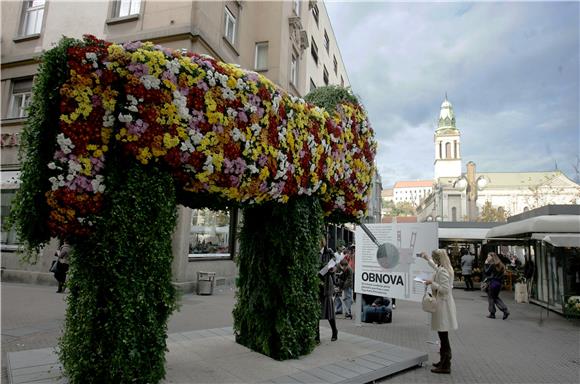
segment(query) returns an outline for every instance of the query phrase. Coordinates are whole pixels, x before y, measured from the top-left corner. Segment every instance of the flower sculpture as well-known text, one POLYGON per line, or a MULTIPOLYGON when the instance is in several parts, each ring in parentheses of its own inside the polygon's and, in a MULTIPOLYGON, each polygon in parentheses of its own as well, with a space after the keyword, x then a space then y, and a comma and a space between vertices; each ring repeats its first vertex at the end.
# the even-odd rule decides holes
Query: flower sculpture
POLYGON ((108 185, 105 173, 108 154, 114 146, 120 148, 124 156, 134 158, 144 166, 161 166, 172 175, 180 195, 203 194, 228 202, 250 205, 265 202, 285 203, 294 196, 311 195, 320 197, 326 215, 338 215, 347 220, 356 221, 363 217, 367 206, 368 190, 374 170, 373 162, 377 144, 362 105, 343 103, 332 113, 288 94, 263 76, 203 55, 171 50, 149 43, 136 42, 119 45, 86 36, 84 41, 67 49, 68 78, 60 89, 60 123, 53 160, 48 165, 50 188, 46 195, 50 207, 49 224, 52 234, 62 237, 71 235, 82 236, 89 233, 100 211, 108 185))

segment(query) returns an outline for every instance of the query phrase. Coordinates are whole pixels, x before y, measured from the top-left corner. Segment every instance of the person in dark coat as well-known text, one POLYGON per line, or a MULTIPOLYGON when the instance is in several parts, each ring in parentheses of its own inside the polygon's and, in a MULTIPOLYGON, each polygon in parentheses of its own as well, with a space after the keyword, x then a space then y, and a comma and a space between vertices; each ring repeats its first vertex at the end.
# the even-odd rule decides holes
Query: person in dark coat
POLYGON ((490 252, 485 262, 485 275, 489 282, 488 291, 488 307, 489 313, 488 318, 495 319, 496 305, 503 313, 503 320, 506 320, 510 314, 509 309, 501 299, 499 295, 502 285, 504 274, 506 269, 505 266, 495 252, 490 252))
POLYGON ((67 242, 63 242, 59 247, 56 253, 57 258, 58 257, 56 270, 54 273, 55 278, 58 282, 58 286, 57 293, 64 293, 66 286, 65 286, 67 274, 69 267, 68 254, 69 256, 70 247, 67 242))
MULTIPOLYGON (((332 267, 323 274, 319 273, 320 282, 319 287, 319 298, 321 306, 321 310, 320 319, 326 319, 328 320, 332 330, 332 336, 331 341, 336 341, 338 332, 337 330, 334 304, 333 299, 334 287, 334 283, 336 267, 332 267)), ((320 270, 323 270, 334 257, 334 253, 332 249, 328 248, 324 239, 322 242, 322 248, 320 254, 320 270)), ((316 342, 320 344, 320 331, 318 327, 316 338, 316 342)))

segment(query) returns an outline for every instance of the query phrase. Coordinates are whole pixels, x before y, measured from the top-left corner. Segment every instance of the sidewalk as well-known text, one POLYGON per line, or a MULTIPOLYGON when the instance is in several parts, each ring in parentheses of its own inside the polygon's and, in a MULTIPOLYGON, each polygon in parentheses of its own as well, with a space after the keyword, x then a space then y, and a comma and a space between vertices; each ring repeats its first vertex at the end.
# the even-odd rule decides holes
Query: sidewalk
MULTIPOLYGON (((514 304, 513 293, 502 291, 501 296, 512 312, 508 321, 487 319, 487 300, 477 291, 471 292, 455 289, 454 294, 457 305, 460 329, 450 334, 453 356, 451 375, 435 375, 430 372, 430 364, 399 373, 384 380, 393 383, 575 383, 580 381, 580 325, 531 304, 514 304)), ((6 352, 55 347, 63 323, 65 304, 62 295, 57 295, 52 287, 2 283, 2 381, 7 380, 6 367, 6 352)), ((429 355, 430 361, 438 358, 438 346, 428 342, 438 339, 436 334, 431 332, 427 323, 427 315, 421 311, 419 303, 398 300, 392 324, 364 324, 358 328, 351 320, 338 319, 339 341, 343 332, 423 352, 429 355)), ((169 333, 181 333, 191 331, 232 326, 231 310, 235 301, 232 289, 226 289, 209 296, 184 295, 181 301, 181 309, 170 318, 169 333)))

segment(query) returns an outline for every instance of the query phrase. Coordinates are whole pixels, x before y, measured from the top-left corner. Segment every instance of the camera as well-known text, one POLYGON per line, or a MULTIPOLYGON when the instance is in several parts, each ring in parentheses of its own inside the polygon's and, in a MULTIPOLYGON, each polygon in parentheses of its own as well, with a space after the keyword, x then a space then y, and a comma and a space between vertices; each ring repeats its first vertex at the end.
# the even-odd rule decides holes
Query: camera
POLYGON ((422 257, 422 254, 421 253, 417 253, 416 256, 417 257, 422 257))

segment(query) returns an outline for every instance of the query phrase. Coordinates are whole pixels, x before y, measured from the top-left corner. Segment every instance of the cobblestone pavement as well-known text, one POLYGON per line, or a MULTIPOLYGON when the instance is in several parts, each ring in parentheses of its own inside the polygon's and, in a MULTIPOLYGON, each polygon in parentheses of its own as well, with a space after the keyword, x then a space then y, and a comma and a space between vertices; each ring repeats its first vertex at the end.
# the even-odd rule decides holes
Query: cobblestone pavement
MULTIPOLYGON (((487 300, 477 291, 471 292, 455 289, 454 294, 456 301, 460 327, 457 331, 449 333, 453 354, 452 375, 435 375, 430 372, 430 364, 403 372, 382 381, 392 383, 580 383, 580 323, 571 321, 532 304, 516 304, 513 300, 513 293, 502 291, 501 296, 509 307, 511 314, 508 320, 486 318, 487 312, 487 300)), ((2 382, 7 382, 6 365, 7 352, 56 346, 62 328, 66 304, 64 300, 65 295, 55 293, 55 287, 23 284, 1 283, 2 382)), ((437 340, 437 334, 430 331, 426 314, 421 311, 419 303, 398 300, 392 324, 364 324, 358 327, 352 320, 338 319, 339 336, 342 331, 430 353, 430 361, 438 359, 438 346, 431 342, 437 340)), ((231 311, 235 302, 233 290, 229 288, 217 289, 213 296, 182 295, 180 310, 172 315, 169 325, 169 333, 232 326, 231 311)))

